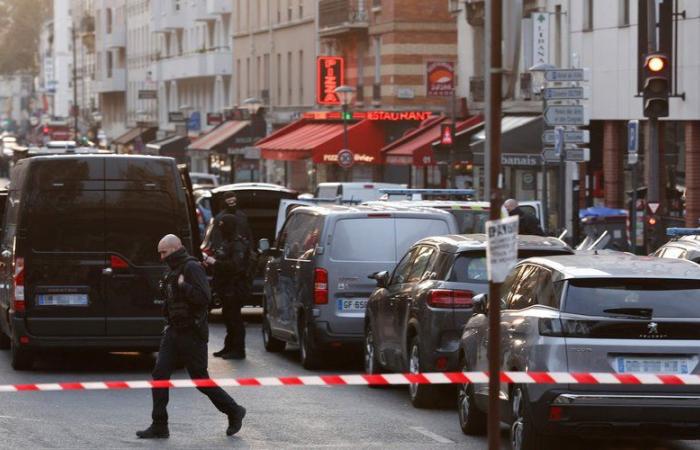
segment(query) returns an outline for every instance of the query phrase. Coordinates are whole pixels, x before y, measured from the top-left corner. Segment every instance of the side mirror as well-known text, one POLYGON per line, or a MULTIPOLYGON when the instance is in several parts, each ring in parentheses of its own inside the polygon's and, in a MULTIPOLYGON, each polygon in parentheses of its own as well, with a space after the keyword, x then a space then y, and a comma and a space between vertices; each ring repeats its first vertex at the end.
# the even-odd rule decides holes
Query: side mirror
POLYGON ((259 240, 258 249, 260 253, 264 253, 269 251, 271 247, 270 244, 269 240, 267 238, 263 238, 259 240))
POLYGON ((487 315, 487 308, 488 294, 479 294, 474 296, 472 302, 473 300, 473 310, 474 314, 482 314, 487 315))
POLYGON ((377 272, 372 274, 368 276, 369 279, 373 279, 377 281, 377 287, 381 288, 385 288, 388 286, 389 278, 389 272, 387 271, 380 271, 382 272, 377 272))

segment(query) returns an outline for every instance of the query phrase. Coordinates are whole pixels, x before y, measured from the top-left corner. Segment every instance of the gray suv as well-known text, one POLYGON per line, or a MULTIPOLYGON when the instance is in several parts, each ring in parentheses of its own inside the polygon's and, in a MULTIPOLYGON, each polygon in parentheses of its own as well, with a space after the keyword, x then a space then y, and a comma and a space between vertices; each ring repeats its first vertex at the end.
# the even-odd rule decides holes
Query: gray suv
POLYGON ((457 222, 451 214, 431 208, 327 205, 315 207, 298 207, 290 213, 278 237, 274 248, 266 251, 270 258, 266 266, 263 311, 263 338, 266 351, 282 351, 286 342, 299 343, 302 364, 306 369, 319 366, 323 350, 351 345, 359 346, 363 341, 365 307, 376 283, 367 276, 394 265, 415 242, 429 236, 451 234, 457 232, 457 222))
MULTIPOLYGON (((526 259, 514 268, 502 287, 502 337, 501 366, 504 371, 524 371, 700 374, 700 266, 687 261, 618 254, 560 256, 526 259)), ((511 427, 511 438, 514 450, 558 448, 557 439, 564 435, 605 437, 622 435, 676 438, 700 436, 700 386, 606 385, 504 385, 501 390, 503 418, 511 427)), ((474 297, 475 314, 467 323, 462 334, 460 360, 464 371, 488 371, 487 347, 488 327, 486 295, 474 297)), ((485 432, 488 391, 486 384, 460 386, 459 417, 462 430, 469 435, 485 432)))

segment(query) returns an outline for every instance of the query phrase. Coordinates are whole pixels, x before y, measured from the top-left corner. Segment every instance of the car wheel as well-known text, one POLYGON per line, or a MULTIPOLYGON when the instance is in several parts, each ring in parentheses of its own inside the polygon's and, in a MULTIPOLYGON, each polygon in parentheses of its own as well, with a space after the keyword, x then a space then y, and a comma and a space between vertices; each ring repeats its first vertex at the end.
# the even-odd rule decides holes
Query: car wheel
POLYGON ((34 354, 30 350, 19 348, 12 339, 11 341, 11 365, 14 370, 21 371, 31 370, 33 368, 34 358, 34 354))
POLYGON ((274 338, 272 334, 266 310, 263 311, 262 326, 262 331, 264 347, 266 351, 274 353, 284 351, 286 344, 284 341, 274 338))
MULTIPOLYGON (((473 384, 467 383, 459 386, 458 397, 458 413, 460 425, 463 433, 467 435, 482 435, 486 434, 487 428, 487 414, 480 410, 476 404, 474 396, 473 384)), ((467 373, 468 369, 465 362, 462 366, 462 371, 467 373)))
POLYGON ((320 352, 313 340, 313 337, 308 324, 302 316, 298 327, 299 332, 300 359, 303 367, 308 370, 316 369, 320 367, 320 352))
POLYGON ((511 426, 511 440, 512 450, 545 450, 557 448, 557 444, 554 439, 545 436, 536 429, 527 404, 528 400, 522 388, 516 386, 511 395, 511 406, 514 420, 511 426))
MULTIPOLYGON (((441 397, 440 392, 436 386, 423 384, 411 383, 409 386, 409 395, 412 405, 417 408, 427 408, 434 407, 439 401, 441 397)), ((419 342, 417 337, 414 337, 411 342, 408 361, 409 373, 421 373, 421 363, 419 342)))

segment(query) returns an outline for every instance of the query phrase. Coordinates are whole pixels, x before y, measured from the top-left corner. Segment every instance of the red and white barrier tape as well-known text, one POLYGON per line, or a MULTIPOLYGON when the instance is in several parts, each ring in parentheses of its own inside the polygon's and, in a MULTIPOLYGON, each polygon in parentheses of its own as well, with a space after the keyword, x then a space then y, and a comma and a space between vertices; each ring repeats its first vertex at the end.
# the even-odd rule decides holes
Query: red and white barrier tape
MULTIPOLYGON (((0 392, 99 390, 112 390, 166 388, 229 387, 292 386, 340 386, 375 385, 440 384, 488 383, 488 374, 484 372, 441 372, 437 373, 365 375, 339 375, 283 377, 234 378, 158 380, 148 381, 123 381, 17 384, 0 385, 0 392)), ((520 384, 597 384, 620 385, 700 385, 700 375, 635 374, 599 373, 529 372, 501 372, 501 382, 520 384)))

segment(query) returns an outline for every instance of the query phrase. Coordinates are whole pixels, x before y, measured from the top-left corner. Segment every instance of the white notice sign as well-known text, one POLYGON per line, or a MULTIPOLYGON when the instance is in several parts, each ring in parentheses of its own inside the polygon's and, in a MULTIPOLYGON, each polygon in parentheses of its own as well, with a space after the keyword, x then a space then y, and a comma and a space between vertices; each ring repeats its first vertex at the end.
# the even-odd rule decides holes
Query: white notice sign
POLYGON ((486 222, 486 227, 488 239, 487 252, 487 267, 489 280, 496 283, 502 283, 505 279, 509 272, 517 262, 517 239, 519 223, 519 217, 516 215, 504 219, 486 222))

